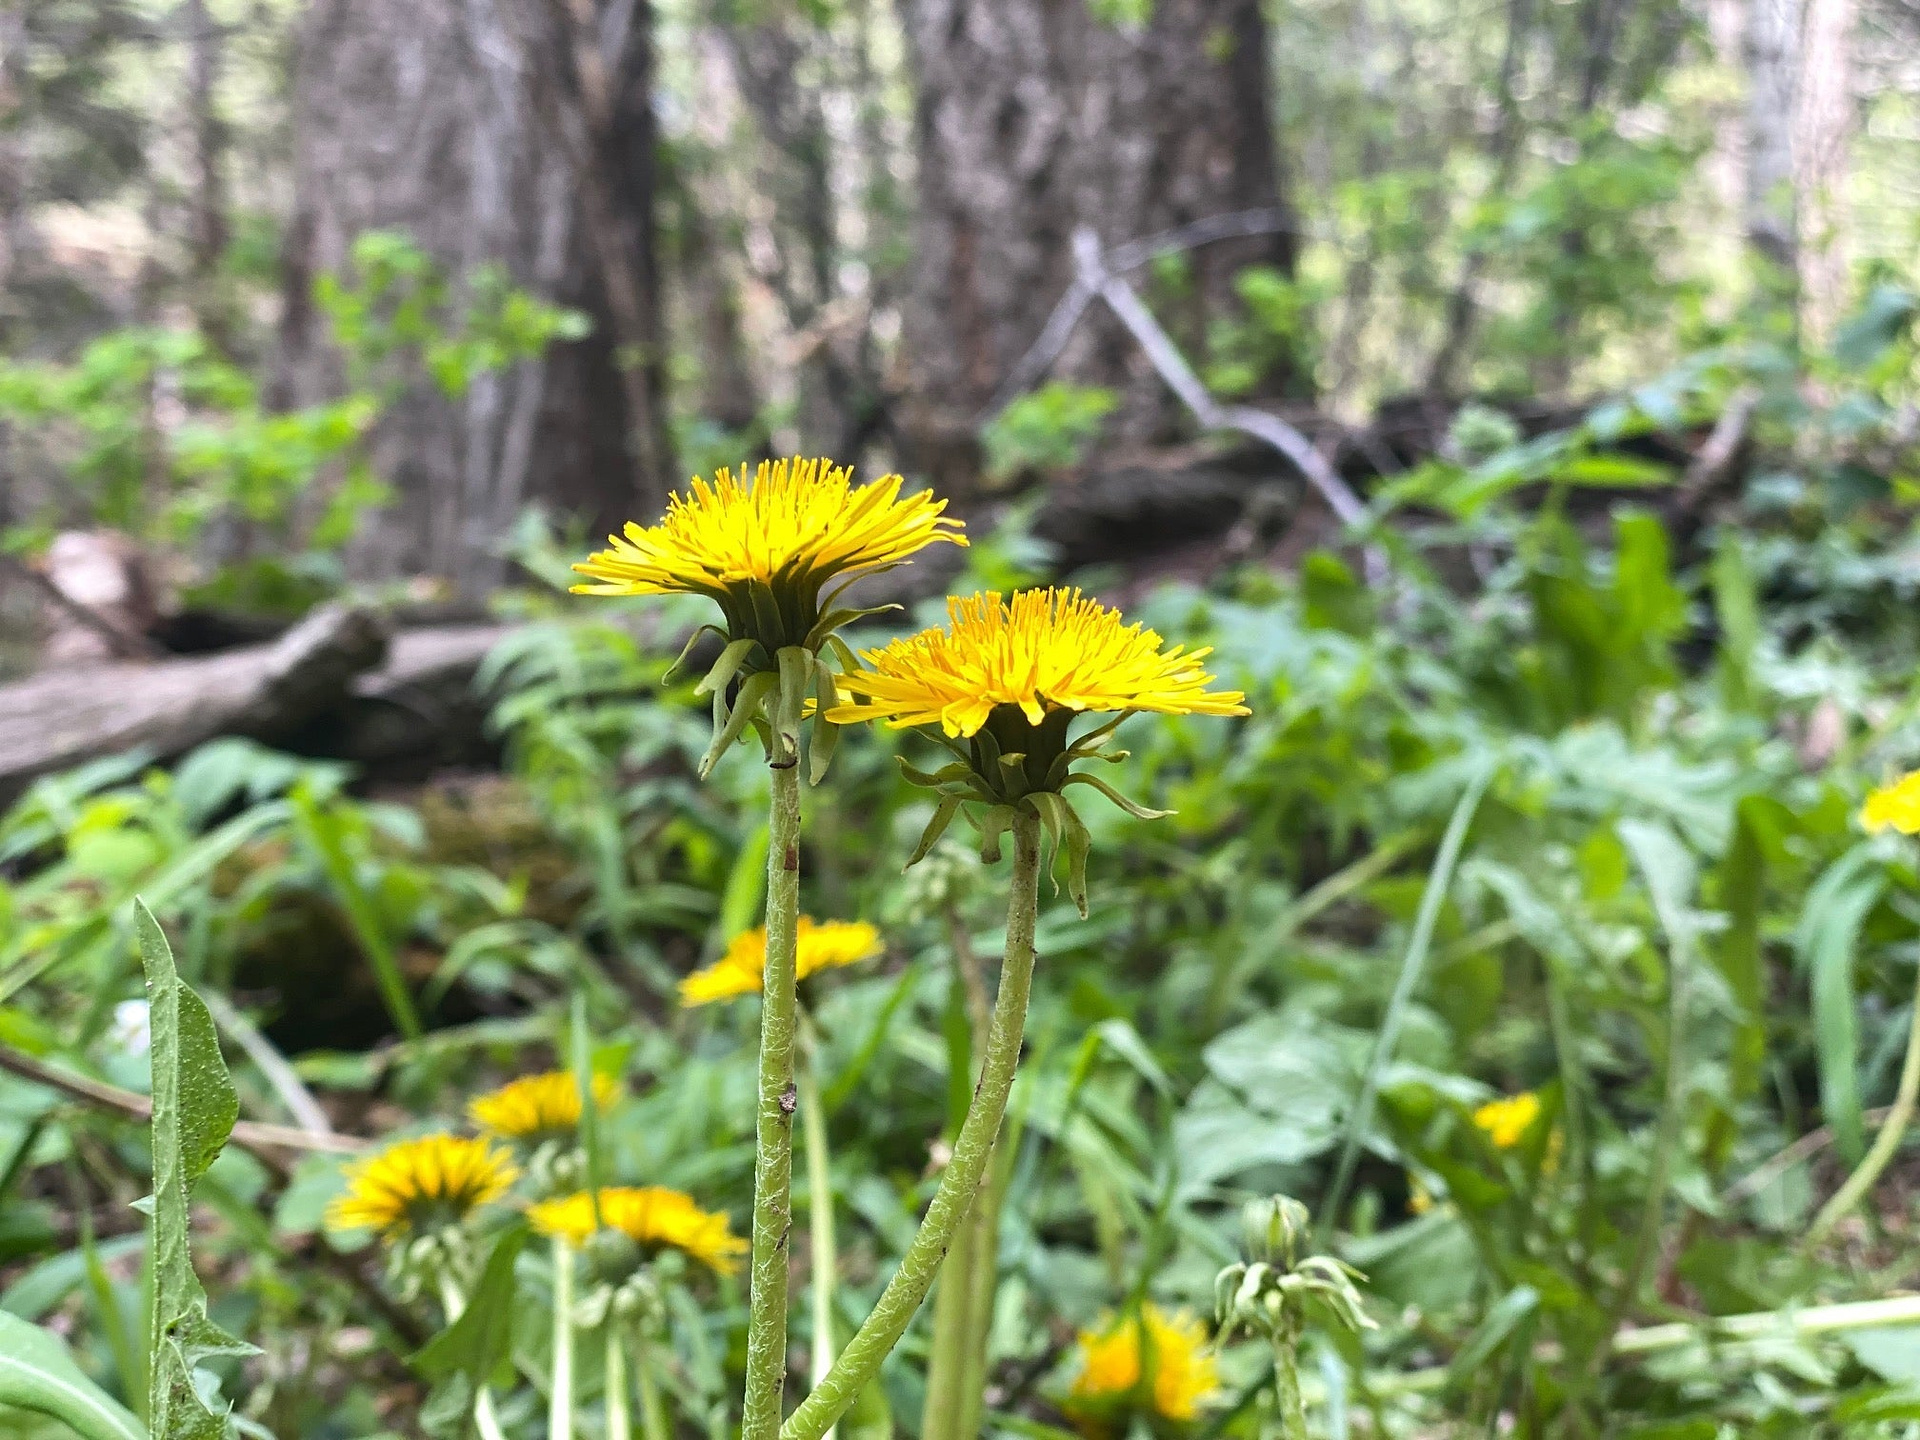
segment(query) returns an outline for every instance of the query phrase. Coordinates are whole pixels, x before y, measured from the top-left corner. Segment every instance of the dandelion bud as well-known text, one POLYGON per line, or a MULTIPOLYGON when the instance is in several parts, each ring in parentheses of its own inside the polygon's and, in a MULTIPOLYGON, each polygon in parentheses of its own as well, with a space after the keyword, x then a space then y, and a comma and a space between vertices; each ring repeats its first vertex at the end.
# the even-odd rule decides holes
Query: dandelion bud
POLYGON ((1249 1202, 1242 1210, 1242 1243, 1248 1258, 1290 1270, 1295 1266, 1301 1244, 1309 1238, 1311 1230, 1310 1214, 1302 1203, 1288 1196, 1277 1194, 1249 1202))

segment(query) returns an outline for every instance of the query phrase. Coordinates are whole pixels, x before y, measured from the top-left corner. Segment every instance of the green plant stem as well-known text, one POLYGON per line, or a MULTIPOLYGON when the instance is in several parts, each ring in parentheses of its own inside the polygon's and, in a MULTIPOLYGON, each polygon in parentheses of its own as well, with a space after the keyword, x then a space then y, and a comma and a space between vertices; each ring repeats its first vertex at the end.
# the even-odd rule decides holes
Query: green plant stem
POLYGON ((997 1294, 999 1221, 1012 1170, 1013 1146, 1010 1137, 1004 1137, 996 1145, 989 1173, 967 1222, 972 1234, 966 1289, 968 1303, 964 1336, 964 1366, 961 1383, 956 1440, 979 1436, 984 1415, 990 1339, 997 1294))
POLYGON ((780 1433, 786 1361, 793 1113, 797 1103, 794 1069, 797 1012, 795 954, 798 901, 800 806, 797 756, 780 756, 777 745, 768 765, 771 779, 765 957, 756 1136, 755 1196, 752 1228, 750 1294, 742 1440, 775 1440, 780 1433))
POLYGON ((1802 1249, 1810 1251, 1826 1240, 1836 1226, 1865 1198, 1901 1144, 1920 1095, 1920 973, 1917 973, 1908 1041, 1894 1102, 1867 1155, 1818 1214, 1802 1242, 1802 1249))
POLYGON ((813 1062, 814 1043, 803 1017, 801 1047, 797 1063, 796 1084, 805 1144, 811 1272, 812 1351, 811 1381, 816 1385, 830 1372, 835 1356, 833 1324, 837 1270, 837 1253, 826 1117, 813 1062))
POLYGON ((555 1237, 552 1248, 553 1273, 552 1367, 549 1403, 549 1440, 572 1440, 574 1397, 574 1341, 572 1320, 574 1265, 572 1249, 565 1241, 555 1237))
POLYGON ((927 1368, 927 1389, 923 1405, 921 1440, 954 1440, 961 1432, 961 1393, 965 1368, 965 1347, 970 1306, 976 1230, 970 1213, 960 1226, 940 1271, 934 1302, 933 1325, 927 1368))
POLYGON ((671 1440, 672 1433, 658 1384, 652 1352, 652 1341, 643 1324, 636 1333, 635 1352, 636 1356, 635 1373, 640 1399, 641 1430, 644 1440, 671 1440))
POLYGON ((877 1303, 828 1374, 794 1412, 780 1433, 782 1440, 818 1440, 871 1381, 924 1300, 960 1224, 970 1210, 989 1164, 1019 1059, 1033 969, 1040 861, 1038 816, 1022 809, 1015 814, 1006 949, 979 1083, 950 1160, 923 1223, 877 1303))
MULTIPOLYGON (((476 1393, 473 1409, 474 1422, 482 1440, 506 1440, 494 1407, 491 1389, 482 1385, 476 1393)), ((452 1277, 443 1272, 439 1277, 439 1287, 447 1322, 450 1326, 464 1311, 466 1302, 464 1294, 452 1277)))
POLYGON ((625 1349, 621 1342, 619 1326, 610 1321, 605 1327, 603 1402, 606 1440, 631 1440, 631 1431, 625 1349))
MULTIPOLYGON (((981 1235, 980 1213, 992 1184, 992 1174, 960 1225, 937 1280, 920 1440, 965 1440, 969 1397, 970 1343, 978 1297, 981 1235)), ((959 911, 949 903, 945 912, 955 983, 960 989, 968 1022, 971 1079, 977 1081, 984 1043, 991 1021, 991 1004, 979 961, 959 911)))
POLYGON ((1297 1336, 1278 1332, 1273 1339, 1274 1371, 1280 1440, 1308 1440, 1303 1396, 1298 1369, 1297 1336))

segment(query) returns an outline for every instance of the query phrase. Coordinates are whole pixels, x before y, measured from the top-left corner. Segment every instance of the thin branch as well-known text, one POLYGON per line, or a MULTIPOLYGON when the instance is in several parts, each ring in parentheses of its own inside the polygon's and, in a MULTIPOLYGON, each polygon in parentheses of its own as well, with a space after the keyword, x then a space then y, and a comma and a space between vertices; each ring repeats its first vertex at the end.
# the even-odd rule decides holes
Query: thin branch
MULTIPOLYGON (((62 1072, 16 1050, 0 1044, 0 1068, 87 1104, 144 1124, 151 1119, 151 1102, 148 1097, 82 1076, 62 1072)), ((233 1125, 232 1142, 279 1168, 283 1166, 281 1151, 351 1155, 363 1154, 371 1146, 362 1139, 330 1133, 324 1135, 277 1124, 240 1120, 233 1125)))
POLYGON ((1128 272, 1163 254, 1192 249, 1221 240, 1280 233, 1304 236, 1311 233, 1297 224, 1284 208, 1265 207, 1214 216, 1112 247, 1106 257, 1108 269, 1117 273, 1128 272))
MULTIPOLYGON (((1105 256, 1105 269, 1116 274, 1126 273, 1162 254, 1193 249, 1219 240, 1277 233, 1308 234, 1286 211, 1276 206, 1218 215, 1113 247, 1105 256)), ((976 419, 976 425, 984 426, 1027 390, 1031 389, 1056 361, 1096 292, 1080 274, 1063 294, 1036 339, 1019 360, 976 419)))
MULTIPOLYGON (((1218 403, 1131 286, 1107 266, 1098 237, 1090 228, 1080 227, 1072 237, 1078 284, 1103 298, 1146 353, 1159 375, 1207 430, 1237 430, 1274 448, 1304 476, 1343 524, 1352 527, 1365 524, 1367 510, 1319 450, 1299 430, 1276 415, 1247 406, 1224 406, 1218 403)), ((1367 548, 1367 571, 1372 582, 1385 578, 1385 559, 1374 547, 1367 548)))
MULTIPOLYGON (((82 1076, 63 1073, 9 1047, 0 1044, 0 1069, 99 1109, 145 1125, 151 1118, 150 1098, 82 1076)), ((254 1155, 284 1184, 294 1173, 284 1151, 357 1155, 371 1148, 366 1140, 334 1134, 322 1135, 278 1125, 240 1120, 230 1134, 234 1144, 254 1155)), ((429 1337, 421 1322, 393 1300, 364 1269, 356 1257, 339 1251, 322 1242, 314 1246, 312 1263, 341 1280, 358 1294, 406 1348, 415 1348, 429 1337)))

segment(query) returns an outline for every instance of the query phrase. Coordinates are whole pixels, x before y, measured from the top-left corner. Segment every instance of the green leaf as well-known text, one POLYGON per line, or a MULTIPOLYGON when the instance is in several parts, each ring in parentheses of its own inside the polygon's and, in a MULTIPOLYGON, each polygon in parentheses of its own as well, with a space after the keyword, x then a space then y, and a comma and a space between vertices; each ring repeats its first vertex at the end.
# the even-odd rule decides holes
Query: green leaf
POLYGON ((525 1225, 517 1225, 502 1234, 489 1255, 476 1285, 459 1317, 412 1357, 410 1363, 422 1375, 442 1386, 463 1378, 469 1395, 479 1388, 509 1380, 511 1342, 516 1304, 516 1261, 530 1234, 525 1225))
POLYGON ((757 642, 750 638, 744 638, 728 643, 705 676, 697 685, 694 693, 698 696, 722 693, 749 656, 757 642))
POLYGON ((43 1415, 66 1424, 85 1440, 148 1440, 148 1433, 131 1413, 101 1390, 79 1370, 61 1339, 9 1313, 0 1312, 0 1408, 11 1407, 43 1415))
POLYGON ((1588 454, 1572 457, 1553 469, 1551 478, 1560 483, 1581 486, 1624 487, 1647 487, 1669 483, 1674 477, 1673 467, 1621 454, 1588 454))
POLYGON ((1822 1111, 1834 1131, 1840 1155, 1851 1165, 1858 1162, 1864 1150, 1864 1127, 1858 1081, 1858 1049, 1853 964, 1861 927, 1886 887, 1884 874, 1876 870, 1862 873, 1868 849, 1861 845, 1828 868, 1809 893, 1795 937, 1795 947, 1809 972, 1822 1111))
MULTIPOLYGON (((774 672, 762 671, 749 676, 741 685, 732 709, 722 724, 718 724, 711 745, 699 763, 698 774, 705 779, 723 754, 737 741, 749 722, 758 717, 767 698, 779 686, 779 678, 774 672)), ((722 696, 716 691, 715 700, 717 720, 722 696)))
POLYGON ((963 802, 961 797, 949 794, 942 797, 903 868, 910 868, 925 857, 945 832, 963 802))
POLYGON ((135 900, 135 925, 146 975, 151 1032, 153 1197, 152 1202, 153 1272, 149 1338, 149 1420, 156 1440, 224 1440, 227 1422, 226 1410, 213 1408, 194 1382, 194 1370, 209 1357, 256 1354, 254 1348, 228 1335, 209 1319, 205 1293, 193 1269, 189 1246, 191 1188, 224 1147, 238 1113, 238 1100, 221 1054, 213 1020, 204 1003, 178 976, 166 937, 145 903, 135 900))
POLYGON ((737 855, 723 893, 719 917, 719 937, 727 944, 756 923, 763 900, 769 839, 769 828, 763 821, 748 836, 737 855))
POLYGON ((1539 1307, 1540 1295, 1533 1287, 1522 1284, 1509 1291, 1489 1311, 1455 1356, 1449 1368, 1449 1384, 1456 1387, 1471 1384, 1482 1369, 1532 1316, 1539 1307))

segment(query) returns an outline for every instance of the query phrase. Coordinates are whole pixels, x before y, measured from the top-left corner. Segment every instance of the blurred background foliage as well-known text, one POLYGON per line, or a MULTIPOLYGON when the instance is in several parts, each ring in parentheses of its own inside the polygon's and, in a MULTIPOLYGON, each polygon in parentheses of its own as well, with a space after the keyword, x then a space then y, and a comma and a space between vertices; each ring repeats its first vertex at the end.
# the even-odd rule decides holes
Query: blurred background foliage
MULTIPOLYGON (((1783 1330, 1630 1351, 1620 1327, 1777 1312, 1913 1289, 1917 1170, 1902 1154, 1856 1216, 1809 1244, 1813 1216, 1865 1150, 1902 1069, 1920 958, 1920 872, 1911 843, 1858 828, 1864 793, 1919 763, 1920 13, 1903 0, 1524 0, 1474 7, 1353 0, 925 0, 548 5, 528 0, 0 0, 0 523, 6 668, 28 671, 47 615, 24 573, 60 531, 115 530, 173 597, 272 632, 323 599, 434 600, 501 629, 470 687, 486 723, 477 760, 395 775, 312 745, 223 736, 180 755, 135 749, 33 780, 0 816, 0 1053, 127 1092, 148 1085, 133 897, 152 906, 225 1037, 245 1116, 373 1138, 458 1121, 472 1094, 565 1058, 574 998, 627 1091, 604 1136, 617 1179, 682 1186, 743 1222, 751 1186, 754 1007, 680 1008, 675 984, 757 920, 765 774, 738 751, 697 785, 706 709, 666 667, 699 607, 588 605, 559 593, 582 539, 652 510, 682 475, 773 449, 820 450, 937 485, 969 519, 975 548, 862 639, 939 617, 937 591, 1073 579, 1213 658, 1255 713, 1238 723, 1130 720, 1121 791, 1176 814, 1142 825, 1096 804, 1092 918, 1049 894, 1002 1223, 986 1433, 1046 1437, 1068 1429, 1076 1333, 1140 1299, 1206 1314, 1245 1198, 1285 1190, 1313 1207, 1326 1249, 1362 1268, 1374 1332, 1309 1346, 1313 1427, 1320 1436, 1885 1437, 1920 1434, 1920 1329, 1783 1330), (1073 275, 1066 237, 1087 223, 1110 248, 1223 214, 1258 212, 1267 230, 1145 255, 1129 276, 1212 392, 1295 423, 1364 499, 1364 535, 1342 534, 1277 461, 1196 432, 1119 329, 1091 314, 1045 375, 1001 393, 1073 275), (1489 1102, 1524 1095, 1518 1132, 1475 1120, 1489 1102)), ((808 805, 804 908, 882 927, 885 959, 823 979, 817 1009, 849 1323, 866 1312, 932 1189, 969 1068, 954 951, 997 952, 996 882, 962 845, 898 873, 929 812, 889 753, 925 763, 917 740, 875 732, 848 743, 808 805)), ((338 1157, 276 1167, 233 1147, 200 1183, 196 1248, 218 1322, 265 1353, 217 1365, 243 1422, 283 1436, 415 1435, 426 1390, 368 1264, 319 1232, 338 1157)), ((137 1409, 144 1392, 144 1134, 112 1109, 0 1071, 0 1309, 65 1335, 87 1374, 137 1409)), ((681 1435, 726 1435, 746 1314, 739 1281, 670 1292, 670 1396, 681 1435)), ((1234 1344, 1198 1421, 1132 1416, 1133 1433, 1257 1436, 1270 1421, 1262 1346, 1234 1344)), ((894 1433, 917 1434, 928 1328, 920 1321, 884 1374, 894 1433)), ((1 1410, 0 1435, 54 1433, 1 1410)), ((540 1363, 538 1315, 514 1343, 540 1363)))

